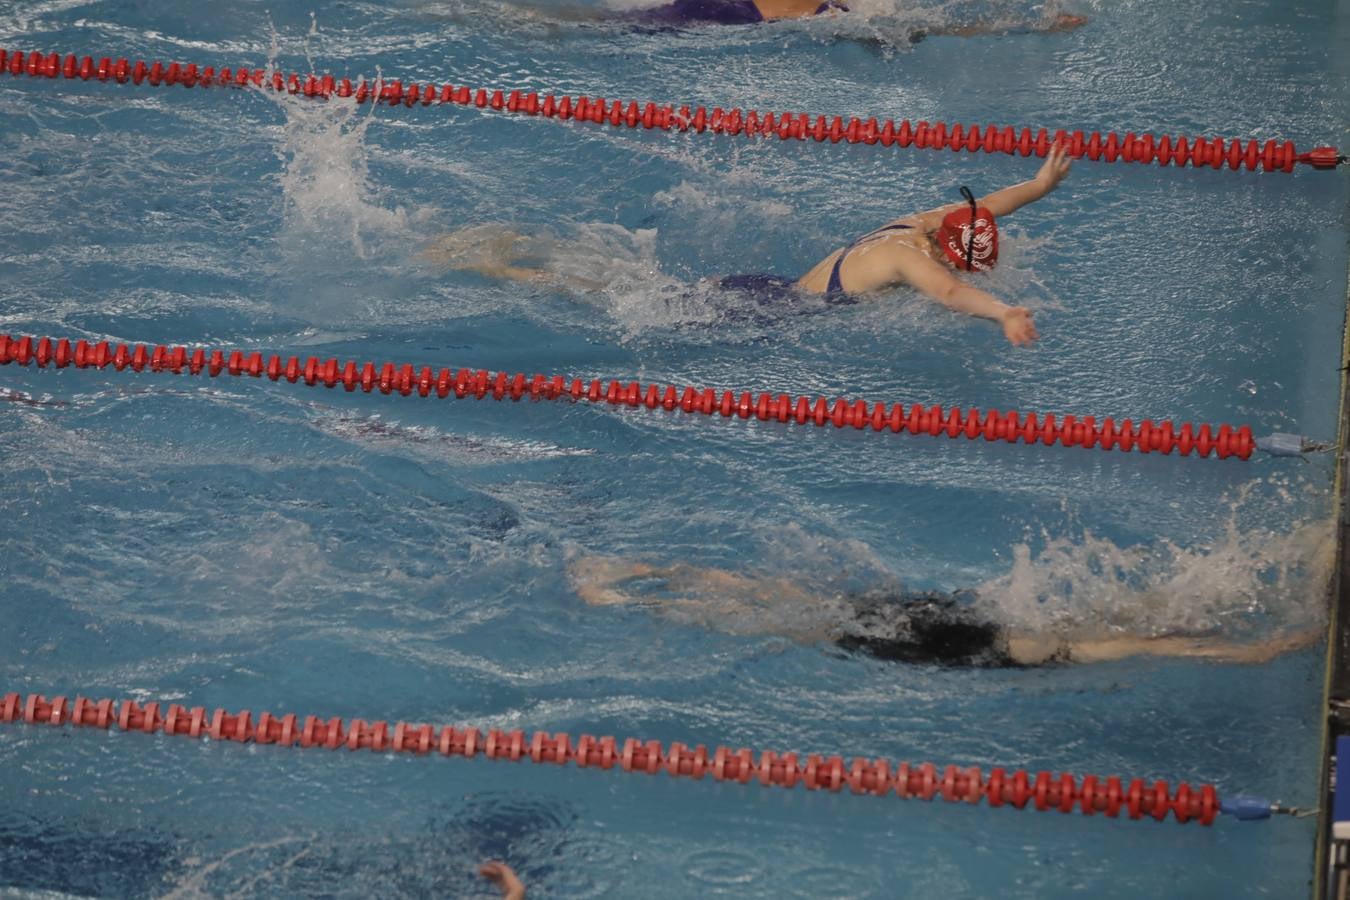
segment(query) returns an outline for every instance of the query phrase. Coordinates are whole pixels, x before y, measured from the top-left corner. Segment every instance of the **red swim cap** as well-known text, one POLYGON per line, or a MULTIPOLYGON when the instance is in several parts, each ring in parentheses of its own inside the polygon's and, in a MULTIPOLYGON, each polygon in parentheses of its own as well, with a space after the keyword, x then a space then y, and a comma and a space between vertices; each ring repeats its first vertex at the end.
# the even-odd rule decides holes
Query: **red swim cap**
POLYGON ((963 208, 955 210, 945 216, 937 233, 937 241, 947 256, 959 270, 989 271, 996 263, 998 255, 998 231, 993 214, 985 207, 981 206, 975 209, 963 208), (967 252, 971 239, 972 217, 974 234, 972 258, 967 266, 967 252))

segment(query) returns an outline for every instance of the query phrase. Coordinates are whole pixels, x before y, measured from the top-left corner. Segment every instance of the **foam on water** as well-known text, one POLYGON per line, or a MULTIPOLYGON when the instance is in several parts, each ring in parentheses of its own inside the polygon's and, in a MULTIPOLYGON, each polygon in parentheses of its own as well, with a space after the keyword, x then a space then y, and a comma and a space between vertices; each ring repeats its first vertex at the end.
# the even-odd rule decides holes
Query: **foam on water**
MULTIPOLYGON (((1092 636, 1111 634, 1143 635, 1221 633, 1238 640, 1321 627, 1326 617, 1325 597, 1335 553, 1334 519, 1317 517, 1286 522, 1268 517, 1284 515, 1307 484, 1276 475, 1241 487, 1233 496, 1216 501, 1228 512, 1221 536, 1189 545, 1167 539, 1123 545, 1080 526, 1052 534, 1046 530, 1011 547, 1010 568, 974 584, 948 584, 947 589, 973 588, 980 608, 993 620, 1026 632, 1092 636)), ((915 587, 909 573, 882 561, 864 542, 825 540, 793 528, 764 532, 766 571, 782 571, 787 565, 832 575, 807 587, 821 597, 868 593, 898 594, 915 587)))
MULTIPOLYGON (((324 321, 378 318, 383 308, 397 300, 408 284, 400 277, 409 267, 408 246, 416 242, 416 234, 441 214, 435 206, 401 203, 371 172, 367 133, 378 120, 378 104, 358 105, 355 99, 334 97, 320 101, 261 88, 254 91, 275 105, 284 115, 274 151, 283 166, 277 180, 281 195, 281 215, 276 276, 286 288, 283 311, 306 319, 324 321)), ((268 69, 278 69, 276 35, 268 69)), ((317 36, 317 23, 312 26, 309 40, 317 36)))
MULTIPOLYGON (((1335 551, 1334 522, 1331 518, 1265 524, 1261 511, 1279 507, 1268 499, 1258 499, 1253 485, 1246 485, 1229 501, 1227 523, 1221 538, 1189 547, 1168 539, 1122 547, 1085 529, 1075 535, 1042 536, 1014 546, 1011 570, 979 585, 978 594, 999 620, 1028 630, 1070 633, 1123 633, 1153 635, 1171 632, 1202 633, 1221 628, 1230 637, 1320 626, 1325 618, 1325 599, 1335 551)), ((1276 494, 1287 505, 1292 487, 1279 485, 1276 494)))
POLYGON ((364 136, 375 121, 376 104, 358 105, 354 98, 331 98, 323 103, 259 88, 258 93, 273 100, 286 115, 276 152, 284 167, 280 179, 284 210, 282 246, 298 263, 317 256, 345 258, 352 254, 365 261, 381 249, 381 243, 409 234, 410 217, 425 213, 390 204, 388 195, 371 179, 364 136))

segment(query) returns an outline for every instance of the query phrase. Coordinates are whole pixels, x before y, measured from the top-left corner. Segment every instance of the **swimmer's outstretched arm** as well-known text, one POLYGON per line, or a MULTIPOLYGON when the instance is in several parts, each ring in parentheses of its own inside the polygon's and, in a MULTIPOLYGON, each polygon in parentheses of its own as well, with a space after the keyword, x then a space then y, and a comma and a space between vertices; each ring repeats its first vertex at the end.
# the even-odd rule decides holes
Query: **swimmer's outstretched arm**
POLYGON ((570 563, 567 570, 568 579, 574 592, 586 603, 593 606, 623 605, 635 602, 635 596, 619 587, 626 580, 660 575, 663 571, 644 563, 630 561, 615 557, 593 556, 583 556, 570 563))
POLYGON ((986 196, 981 201, 996 217, 1008 215, 1025 205, 1043 198, 1054 190, 1069 172, 1071 162, 1067 148, 1058 141, 1051 148, 1046 158, 1033 179, 1000 190, 986 196))
POLYGON ((1027 346, 1039 338, 1029 310, 1024 307, 1005 304, 989 293, 957 278, 951 271, 916 249, 910 248, 899 248, 890 253, 889 260, 895 268, 889 279, 893 282, 905 282, 951 309, 969 315, 994 320, 1001 325, 1008 340, 1016 346, 1027 346))
POLYGON ((1126 636, 1103 638, 1070 639, 1062 642, 1035 635, 1010 633, 1008 637, 1009 653, 1013 660, 1022 665, 1036 665, 1067 655, 1069 661, 1079 663, 1096 663, 1114 661, 1135 656, 1184 657, 1238 664, 1264 664, 1285 653, 1313 645, 1325 636, 1322 629, 1310 629, 1258 642, 1240 643, 1207 636, 1169 635, 1149 638, 1126 636))
MULTIPOLYGON (((1069 172, 1071 163, 1067 148, 1060 143, 1055 143, 1034 178, 996 191, 979 199, 979 204, 989 209, 995 217, 1007 216, 1024 206, 1043 198, 1054 190, 1069 172)), ((966 208, 965 202, 956 202, 922 213, 915 217, 926 232, 936 231, 945 216, 955 210, 966 208)))

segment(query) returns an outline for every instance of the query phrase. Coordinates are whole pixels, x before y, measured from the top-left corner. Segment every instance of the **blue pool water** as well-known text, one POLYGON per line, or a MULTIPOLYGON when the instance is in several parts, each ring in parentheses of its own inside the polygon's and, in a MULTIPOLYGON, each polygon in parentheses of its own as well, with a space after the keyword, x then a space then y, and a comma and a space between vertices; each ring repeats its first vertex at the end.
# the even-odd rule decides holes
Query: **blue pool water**
MULTIPOLYGON (((1026 629, 1145 635, 1182 631, 1246 641, 1319 627, 1332 546, 1331 465, 1256 457, 1249 463, 961 442, 547 403, 435 402, 244 381, 8 367, 0 371, 0 690, 159 699, 211 706, 500 727, 1206 782, 1305 806, 1316 804, 1321 646, 1252 667, 1160 658, 1022 670, 958 670, 884 663, 781 637, 782 630, 832 624, 816 606, 671 616, 647 607, 586 607, 567 568, 595 554, 791 578, 824 598, 877 589, 978 589, 988 615, 1026 629)), ((1035 310, 1043 341, 1014 351, 990 323, 960 318, 902 290, 869 305, 775 313, 709 291, 700 278, 759 269, 795 276, 842 241, 898 215, 1032 176, 1034 160, 624 131, 446 108, 356 110, 230 90, 148 89, 0 77, 0 331, 98 339, 224 345, 248 350, 1086 414, 1239 422, 1333 439, 1344 306, 1346 180, 1343 173, 1254 174, 1079 163, 1057 193, 1008 220, 992 291, 1035 310), (532 259, 608 286, 581 293, 439 271, 419 255, 431 241, 465 226, 525 233, 532 259)), ((0 730, 0 886, 83 895, 491 895, 471 871, 485 857, 507 858, 538 896, 1296 896, 1308 890, 1314 829, 1310 820, 1184 827, 495 763, 244 747, 124 734, 10 726, 0 730)), ((1346 143, 1348 10, 1321 3, 1078 3, 1091 23, 1073 34, 906 39, 912 27, 1041 17, 1032 4, 856 2, 851 17, 742 29, 633 33, 541 4, 527 20, 498 3, 247 2, 222 5, 0 1, 0 47, 296 69, 504 87, 765 109, 1295 140, 1301 147, 1346 143)))

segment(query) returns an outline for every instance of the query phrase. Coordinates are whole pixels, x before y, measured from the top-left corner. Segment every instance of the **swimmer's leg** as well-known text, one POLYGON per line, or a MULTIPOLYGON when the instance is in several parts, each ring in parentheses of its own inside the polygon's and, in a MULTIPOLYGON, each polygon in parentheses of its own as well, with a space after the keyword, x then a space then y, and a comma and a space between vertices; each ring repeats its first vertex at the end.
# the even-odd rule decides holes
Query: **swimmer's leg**
POLYGON ((441 236, 431 241, 418 255, 419 259, 441 273, 451 270, 473 271, 486 274, 508 267, 521 256, 516 247, 525 236, 500 225, 482 225, 462 229, 441 236))
POLYGON ((619 587, 622 582, 631 579, 648 577, 657 574, 657 570, 645 563, 631 561, 620 558, 595 555, 581 557, 568 564, 567 576, 574 592, 588 605, 616 605, 632 603, 636 599, 630 594, 625 592, 619 587))
POLYGON ((530 256, 527 236, 501 225, 491 224, 466 228, 433 239, 418 255, 418 259, 428 264, 434 273, 441 274, 450 271, 468 271, 491 278, 523 282, 536 282, 588 292, 603 290, 607 284, 596 280, 554 272, 541 268, 516 264, 530 256))
POLYGON ((724 622, 733 615, 743 614, 734 598, 674 597, 656 597, 639 594, 625 588, 624 582, 636 579, 661 579, 672 592, 685 586, 676 584, 679 570, 692 568, 681 564, 671 568, 657 568, 645 563, 630 561, 615 557, 587 556, 574 560, 568 567, 568 579, 574 592, 588 605, 597 606, 635 605, 658 606, 667 611, 679 611, 686 617, 712 624, 724 622))
POLYGON ((636 598, 621 588, 621 582, 639 578, 658 578, 664 581, 668 590, 683 597, 701 597, 743 607, 771 607, 793 604, 808 606, 821 605, 823 598, 788 579, 739 574, 727 570, 680 563, 665 568, 619 558, 595 555, 580 557, 568 565, 568 577, 574 589, 586 602, 601 605, 636 602, 636 598))

